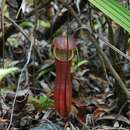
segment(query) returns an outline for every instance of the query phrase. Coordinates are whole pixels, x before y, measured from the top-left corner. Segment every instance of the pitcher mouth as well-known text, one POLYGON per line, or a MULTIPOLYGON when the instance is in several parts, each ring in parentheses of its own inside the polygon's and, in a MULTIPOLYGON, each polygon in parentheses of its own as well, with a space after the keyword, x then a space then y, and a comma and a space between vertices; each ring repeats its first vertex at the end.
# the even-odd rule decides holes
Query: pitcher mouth
POLYGON ((64 51, 64 52, 60 50, 58 50, 55 46, 53 49, 53 53, 55 58, 60 61, 69 61, 73 59, 74 55, 74 50, 68 50, 68 52, 64 51), (68 53, 68 54, 67 55, 67 53, 68 53))

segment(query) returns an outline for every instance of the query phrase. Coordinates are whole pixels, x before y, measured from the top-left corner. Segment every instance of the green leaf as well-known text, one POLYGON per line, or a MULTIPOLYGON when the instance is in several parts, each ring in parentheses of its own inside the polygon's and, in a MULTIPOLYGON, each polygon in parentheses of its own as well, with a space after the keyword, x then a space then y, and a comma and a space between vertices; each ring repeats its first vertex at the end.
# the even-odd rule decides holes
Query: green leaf
POLYGON ((49 73, 53 70, 54 66, 53 68, 54 62, 53 61, 49 61, 49 62, 45 64, 36 72, 34 76, 36 79, 37 80, 42 77, 48 75, 48 73, 49 73))
POLYGON ((4 78, 9 74, 13 74, 17 72, 19 69, 15 67, 11 67, 13 68, 4 69, 0 69, 0 81, 4 78))
POLYGON ((5 4, 4 7, 4 16, 9 17, 9 13, 7 4, 5 4))
POLYGON ((34 27, 33 23, 28 21, 25 21, 21 23, 20 26, 24 28, 29 28, 34 27))
POLYGON ((53 37, 56 37, 60 35, 64 32, 64 29, 63 28, 59 28, 53 35, 53 37))
POLYGON ((52 107, 54 103, 53 100, 52 100, 46 96, 45 95, 43 96, 38 97, 40 98, 29 96, 28 98, 28 102, 33 104, 37 110, 38 109, 40 111, 41 111, 49 107, 52 107))
POLYGON ((9 37, 7 40, 9 44, 13 47, 18 47, 19 45, 19 44, 18 40, 14 37, 9 37))
POLYGON ((38 24, 39 28, 40 26, 44 28, 50 28, 51 24, 50 26, 50 22, 42 20, 38 20, 38 24))
POLYGON ((130 43, 130 38, 128 38, 128 43, 130 43))
POLYGON ((89 2, 90 2, 95 6, 109 17, 118 24, 122 27, 127 31, 130 33, 130 11, 129 11, 125 8, 120 5, 117 1, 113 0, 89 0, 89 2))
POLYGON ((51 106, 53 106, 53 101, 46 96, 40 96, 39 100, 41 108, 43 109, 47 108, 51 106))
POLYGON ((82 61, 78 61, 78 63, 74 66, 75 70, 75 71, 81 66, 88 63, 88 61, 86 60, 80 60, 82 61))

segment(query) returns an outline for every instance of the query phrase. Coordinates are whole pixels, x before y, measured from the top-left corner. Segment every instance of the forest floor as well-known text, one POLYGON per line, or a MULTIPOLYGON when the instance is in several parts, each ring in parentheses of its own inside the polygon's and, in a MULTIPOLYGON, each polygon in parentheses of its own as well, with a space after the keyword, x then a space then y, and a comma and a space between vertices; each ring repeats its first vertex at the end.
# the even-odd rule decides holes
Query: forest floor
MULTIPOLYGON (((122 103, 117 95, 118 95, 115 91, 116 85, 118 86, 118 82, 109 70, 94 44, 90 41, 84 29, 80 29, 79 25, 74 16, 65 12, 69 11, 61 5, 63 4, 56 2, 50 2, 51 0, 46 2, 36 3, 36 7, 32 9, 32 3, 26 3, 26 8, 22 5, 22 10, 18 15, 19 4, 18 0, 9 2, 4 3, 4 9, 0 13, 4 13, 5 17, 1 15, 0 42, 4 45, 0 47, 1 67, 0 74, 0 130, 75 130, 130 130, 130 100, 127 100, 122 103), (55 37, 60 36, 65 31, 67 35, 76 37, 77 51, 73 60, 72 61, 72 109, 67 118, 61 117, 54 107, 54 90, 55 92, 54 82, 56 77, 55 60, 52 50, 53 49, 52 42, 55 37)), ((85 24, 93 35, 98 37, 99 33, 108 43, 110 33, 108 28, 109 20, 100 12, 93 8, 86 2, 85 5, 81 5, 81 9, 77 14, 82 23, 85 24)), ((99 40, 100 42, 99 46, 108 57, 114 67, 120 66, 118 73, 127 87, 128 91, 130 90, 130 63, 124 58, 110 49, 104 42, 99 40)), ((119 43, 118 48, 125 53, 127 53, 126 44, 121 44, 125 38, 126 32, 111 21, 111 27, 113 28, 113 32, 112 36, 114 37, 115 43, 119 43)), ((119 90, 119 96, 122 96, 119 90)))

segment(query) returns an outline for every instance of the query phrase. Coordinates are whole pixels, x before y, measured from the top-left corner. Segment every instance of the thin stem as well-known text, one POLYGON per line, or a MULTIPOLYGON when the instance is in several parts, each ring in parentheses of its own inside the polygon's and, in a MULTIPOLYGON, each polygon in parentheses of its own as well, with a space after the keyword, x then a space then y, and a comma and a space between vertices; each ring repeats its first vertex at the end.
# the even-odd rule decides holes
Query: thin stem
POLYGON ((23 35, 30 43, 31 41, 27 35, 24 31, 15 21, 10 18, 5 16, 5 20, 6 19, 16 27, 23 35))
POLYGON ((20 88, 20 84, 22 80, 22 75, 26 69, 30 60, 31 56, 31 54, 33 46, 34 43, 32 41, 28 52, 28 57, 27 55, 28 58, 24 66, 21 71, 18 82, 15 96, 13 101, 11 114, 10 121, 10 122, 7 129, 8 130, 10 129, 12 122, 14 113, 14 109, 17 96, 18 92, 20 88))
POLYGON ((109 69, 112 74, 116 80, 117 80, 122 91, 124 92, 127 99, 130 99, 130 93, 127 88, 125 84, 120 77, 116 71, 113 67, 107 56, 102 50, 99 45, 99 42, 92 33, 90 33, 87 27, 85 26, 87 25, 83 25, 81 21, 77 16, 74 10, 71 6, 67 6, 67 7, 71 12, 73 16, 74 16, 78 23, 81 27, 82 28, 84 28, 87 35, 90 41, 95 44, 95 46, 98 51, 103 58, 106 65, 109 69))
POLYGON ((1 22, 2 36, 2 50, 3 50, 2 54, 3 52, 2 57, 3 55, 2 62, 2 66, 4 69, 4 60, 5 50, 4 52, 5 46, 5 33, 4 20, 4 10, 5 4, 5 0, 2 0, 1 11, 1 22))
POLYGON ((31 43, 30 46, 28 53, 27 60, 24 66, 21 71, 18 82, 15 96, 13 101, 11 113, 10 121, 8 126, 7 129, 8 130, 10 129, 13 119, 14 111, 15 104, 18 92, 20 88, 20 84, 22 79, 22 76, 25 70, 26 70, 31 57, 31 54, 34 42, 33 43, 33 39, 32 42, 24 31, 16 22, 11 19, 7 17, 4 17, 9 21, 18 29, 19 29, 19 30, 30 43, 31 43))

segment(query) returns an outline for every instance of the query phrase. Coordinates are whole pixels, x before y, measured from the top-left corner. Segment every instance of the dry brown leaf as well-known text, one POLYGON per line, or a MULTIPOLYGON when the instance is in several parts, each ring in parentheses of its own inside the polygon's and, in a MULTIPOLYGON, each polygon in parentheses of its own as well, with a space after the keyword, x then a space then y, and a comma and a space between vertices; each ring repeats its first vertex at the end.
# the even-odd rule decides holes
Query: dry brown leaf
POLYGON ((3 123, 8 122, 8 119, 4 119, 0 117, 0 123, 3 123))
POLYGON ((99 116, 107 111, 103 108, 97 108, 94 112, 93 114, 95 118, 101 117, 99 116))

